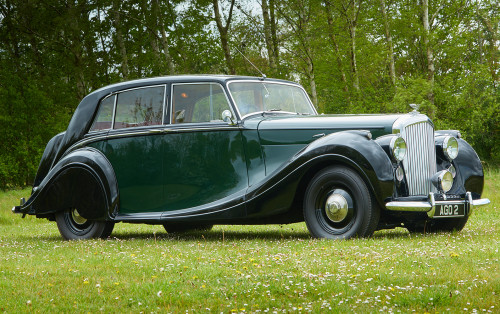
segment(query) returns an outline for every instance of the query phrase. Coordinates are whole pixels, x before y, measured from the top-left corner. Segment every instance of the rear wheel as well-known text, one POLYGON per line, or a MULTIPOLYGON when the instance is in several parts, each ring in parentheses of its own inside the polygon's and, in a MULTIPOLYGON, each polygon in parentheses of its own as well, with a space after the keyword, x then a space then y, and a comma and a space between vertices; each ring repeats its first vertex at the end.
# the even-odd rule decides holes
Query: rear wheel
POLYGON ((346 239, 354 237, 367 237, 372 235, 376 228, 380 217, 380 210, 363 180, 356 172, 349 168, 340 166, 333 166, 325 169, 318 173, 311 181, 306 191, 304 201, 304 218, 308 229, 313 237, 319 238, 338 239, 346 239))
POLYGON ((106 238, 111 235, 114 226, 114 222, 100 221, 93 221, 85 219, 79 214, 77 208, 65 211, 59 212, 56 215, 56 222, 60 233, 65 240, 79 240, 95 238, 106 238))
POLYGON ((163 225, 168 234, 177 233, 182 233, 192 231, 209 231, 213 228, 213 224, 194 224, 174 223, 166 223, 163 225))

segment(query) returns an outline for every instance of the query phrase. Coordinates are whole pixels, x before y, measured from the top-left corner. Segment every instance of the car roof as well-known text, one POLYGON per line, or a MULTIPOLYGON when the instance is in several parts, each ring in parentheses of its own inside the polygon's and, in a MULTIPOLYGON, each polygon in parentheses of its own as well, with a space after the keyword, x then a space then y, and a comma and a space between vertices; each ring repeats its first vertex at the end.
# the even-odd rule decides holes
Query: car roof
POLYGON ((282 82, 300 85, 295 82, 278 79, 258 77, 248 76, 222 75, 174 75, 172 76, 165 76, 132 80, 108 85, 96 90, 89 94, 100 93, 111 93, 122 90, 149 85, 155 85, 173 83, 209 82, 217 82, 221 84, 224 84, 229 81, 240 80, 258 80, 270 82, 282 82))

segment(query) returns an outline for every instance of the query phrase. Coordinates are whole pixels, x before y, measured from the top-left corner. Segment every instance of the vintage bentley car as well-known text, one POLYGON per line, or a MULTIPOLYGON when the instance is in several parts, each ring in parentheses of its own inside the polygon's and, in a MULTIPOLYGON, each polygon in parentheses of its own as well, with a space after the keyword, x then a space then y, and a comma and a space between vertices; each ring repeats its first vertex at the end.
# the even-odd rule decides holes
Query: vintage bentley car
POLYGON ((172 76, 131 81, 108 86, 92 92, 80 102, 66 130, 50 140, 42 157, 34 183, 31 197, 12 209, 14 213, 55 220, 63 239, 107 238, 117 222, 162 224, 168 232, 180 232, 197 229, 206 230, 217 224, 284 224, 304 221, 313 237, 324 238, 368 237, 377 229, 405 227, 411 232, 424 232, 461 230, 475 207, 488 204, 490 200, 481 198, 484 180, 481 162, 472 147, 454 130, 436 131, 428 117, 414 110, 408 114, 378 115, 318 115, 303 88, 296 83, 275 79, 232 76, 172 76))

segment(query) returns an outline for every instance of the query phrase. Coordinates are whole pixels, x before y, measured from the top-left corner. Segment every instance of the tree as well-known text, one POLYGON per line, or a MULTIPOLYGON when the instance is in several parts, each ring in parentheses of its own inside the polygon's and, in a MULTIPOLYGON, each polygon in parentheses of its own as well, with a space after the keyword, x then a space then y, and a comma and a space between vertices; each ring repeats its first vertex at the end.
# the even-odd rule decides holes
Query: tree
POLYGON ((215 18, 216 24, 219 31, 222 49, 223 49, 227 66, 230 74, 234 75, 236 72, 231 56, 229 45, 228 37, 229 37, 228 33, 231 23, 233 12, 235 0, 231 0, 228 16, 225 22, 225 25, 223 25, 223 22, 219 7, 219 0, 213 0, 213 7, 215 18))

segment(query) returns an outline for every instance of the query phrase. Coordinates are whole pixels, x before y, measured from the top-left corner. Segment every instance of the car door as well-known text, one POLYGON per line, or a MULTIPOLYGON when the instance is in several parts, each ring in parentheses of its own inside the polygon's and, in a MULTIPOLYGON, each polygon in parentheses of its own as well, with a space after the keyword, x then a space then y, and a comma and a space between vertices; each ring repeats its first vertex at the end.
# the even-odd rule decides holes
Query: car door
POLYGON ((216 211, 234 206, 241 205, 248 185, 248 178, 241 133, 238 127, 223 121, 222 113, 228 110, 232 111, 227 97, 221 85, 214 83, 186 83, 182 84, 172 84, 171 89, 170 114, 171 122, 164 136, 163 164, 164 172, 164 195, 166 215, 173 211, 204 212, 216 211))
POLYGON ((161 131, 164 127, 164 112, 166 97, 166 85, 143 87, 122 91, 113 96, 114 106, 112 125, 103 148, 104 153, 112 165, 117 179, 120 196, 120 214, 145 213, 158 213, 159 218, 163 209, 163 139, 161 131))

